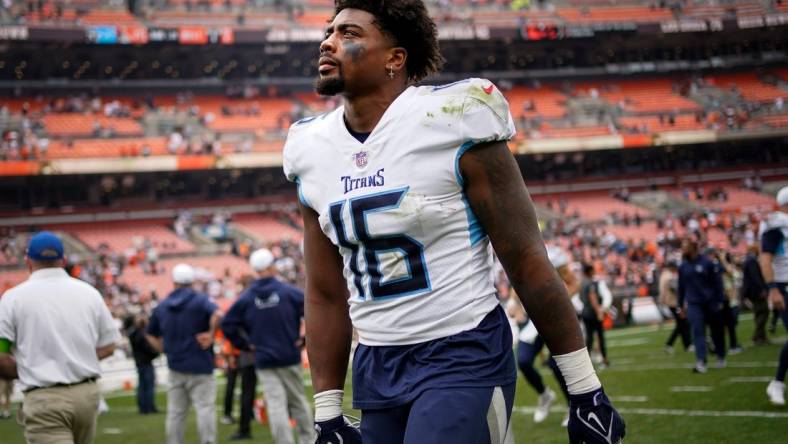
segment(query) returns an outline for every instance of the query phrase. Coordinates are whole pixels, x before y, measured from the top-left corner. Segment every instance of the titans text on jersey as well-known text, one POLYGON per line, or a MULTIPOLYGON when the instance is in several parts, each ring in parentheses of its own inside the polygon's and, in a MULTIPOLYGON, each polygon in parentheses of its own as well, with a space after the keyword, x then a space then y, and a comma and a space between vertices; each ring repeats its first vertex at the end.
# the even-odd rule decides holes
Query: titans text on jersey
POLYGON ((492 277, 492 255, 490 243, 465 198, 459 160, 466 150, 478 143, 511 139, 516 132, 506 99, 491 83, 483 79, 470 79, 445 86, 409 87, 393 102, 364 143, 352 136, 343 122, 344 107, 318 117, 302 120, 291 127, 284 150, 284 170, 290 180, 297 182, 302 203, 317 212, 322 231, 339 249, 350 294, 350 315, 362 344, 373 346, 414 344, 449 336, 474 328, 497 304, 492 277))

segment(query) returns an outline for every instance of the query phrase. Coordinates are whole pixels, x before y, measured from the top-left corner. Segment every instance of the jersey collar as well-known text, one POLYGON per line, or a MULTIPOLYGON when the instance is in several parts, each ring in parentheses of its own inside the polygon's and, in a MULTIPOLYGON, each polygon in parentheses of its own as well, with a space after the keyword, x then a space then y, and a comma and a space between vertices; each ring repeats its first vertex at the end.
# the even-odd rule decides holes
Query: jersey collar
POLYGON ((62 277, 69 276, 63 268, 55 267, 51 268, 46 268, 37 270, 31 273, 29 279, 31 280, 46 279, 56 277, 62 277))

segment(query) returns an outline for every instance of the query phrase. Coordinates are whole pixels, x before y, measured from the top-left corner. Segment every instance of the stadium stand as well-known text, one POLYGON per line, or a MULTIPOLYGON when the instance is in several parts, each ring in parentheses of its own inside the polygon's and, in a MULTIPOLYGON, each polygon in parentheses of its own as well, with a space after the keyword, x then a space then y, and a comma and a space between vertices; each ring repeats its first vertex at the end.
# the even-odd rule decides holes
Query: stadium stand
POLYGON ((164 221, 159 223, 143 222, 125 222, 120 223, 114 222, 102 222, 79 224, 53 225, 47 228, 62 231, 74 236, 95 251, 105 247, 114 252, 121 254, 147 250, 151 247, 156 249, 160 255, 190 253, 195 251, 194 245, 180 238, 166 226, 164 221))
POLYGON ((234 222, 238 227, 255 236, 262 242, 278 242, 287 239, 300 242, 303 236, 303 232, 288 225, 280 222, 272 218, 261 215, 239 215, 234 218, 234 222))

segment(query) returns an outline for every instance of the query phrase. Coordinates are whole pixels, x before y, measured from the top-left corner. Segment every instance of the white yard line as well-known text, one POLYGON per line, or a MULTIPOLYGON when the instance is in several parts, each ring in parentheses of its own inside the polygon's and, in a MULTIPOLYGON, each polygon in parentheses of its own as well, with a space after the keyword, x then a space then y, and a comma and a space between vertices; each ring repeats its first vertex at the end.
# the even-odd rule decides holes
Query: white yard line
POLYGON ((638 346, 650 343, 652 341, 646 338, 629 338, 631 339, 614 340, 608 341, 607 346, 609 348, 638 346))
MULTIPOLYGON (((622 415, 676 416, 711 417, 727 417, 750 418, 784 419, 788 418, 788 412, 748 411, 724 411, 702 410, 669 409, 649 408, 637 408, 617 407, 617 409, 622 415)), ((513 411, 518 414, 531 415, 535 412, 535 407, 515 406, 513 411)), ((555 413, 566 413, 566 407, 554 407, 549 410, 555 413)))
POLYGON ((732 377, 727 380, 728 383, 760 383, 769 382, 774 379, 774 376, 746 376, 742 377, 732 377))
POLYGON ((713 387, 709 386, 674 386, 670 387, 670 391, 675 393, 682 392, 709 392, 713 391, 713 387))
MULTIPOLYGON (((695 365, 690 363, 682 364, 661 364, 639 365, 616 365, 615 360, 612 365, 604 370, 604 372, 635 372, 661 370, 691 370, 695 365)), ((727 368, 767 368, 771 369, 777 367, 777 362, 727 362, 727 368)), ((718 370, 713 368, 709 371, 716 371, 718 370)))
POLYGON ((636 403, 648 402, 648 397, 646 396, 613 396, 612 398, 611 396, 611 401, 616 402, 638 402, 636 403))

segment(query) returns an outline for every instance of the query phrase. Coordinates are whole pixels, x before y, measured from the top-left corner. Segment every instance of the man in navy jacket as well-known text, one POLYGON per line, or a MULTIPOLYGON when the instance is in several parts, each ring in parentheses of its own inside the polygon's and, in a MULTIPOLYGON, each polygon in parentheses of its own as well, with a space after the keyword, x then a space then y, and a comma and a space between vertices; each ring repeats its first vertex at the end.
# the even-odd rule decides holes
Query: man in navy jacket
POLYGON ((190 405, 195 406, 200 444, 213 444, 217 443, 215 398, 216 394, 216 382, 213 375, 214 365, 212 347, 214 335, 221 318, 220 310, 207 296, 196 291, 191 286, 195 278, 194 268, 186 264, 178 264, 173 268, 172 275, 176 289, 154 309, 147 331, 146 337, 154 349, 165 354, 170 369, 167 408, 166 430, 167 444, 183 444, 186 422, 190 405))
POLYGON ((697 241, 693 240, 686 240, 683 245, 684 257, 679 269, 678 290, 678 305, 681 309, 680 316, 687 316, 690 322, 696 356, 696 364, 693 371, 697 373, 706 373, 706 325, 710 328, 715 351, 718 357, 717 368, 725 367, 725 352, 724 333, 722 321, 722 312, 724 297, 722 278, 722 270, 719 263, 700 253, 697 241))
POLYGON ((301 364, 301 349, 303 342, 299 331, 304 312, 304 296, 301 291, 276 279, 273 254, 268 250, 262 249, 254 252, 250 257, 250 264, 257 273, 258 277, 230 308, 221 325, 222 331, 235 347, 241 350, 250 350, 254 352, 257 376, 262 386, 272 435, 276 444, 289 444, 295 442, 289 421, 289 412, 297 422, 296 430, 300 443, 314 443, 313 422, 310 407, 304 394, 301 364))

